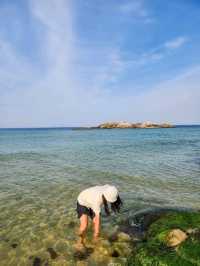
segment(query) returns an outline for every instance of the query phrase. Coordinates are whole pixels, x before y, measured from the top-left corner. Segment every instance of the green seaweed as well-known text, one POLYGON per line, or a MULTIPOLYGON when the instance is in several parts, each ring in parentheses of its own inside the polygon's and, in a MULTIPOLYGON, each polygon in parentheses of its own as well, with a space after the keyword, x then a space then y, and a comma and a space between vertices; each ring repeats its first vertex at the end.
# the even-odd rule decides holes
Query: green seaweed
POLYGON ((163 232, 164 231, 170 230, 176 228, 178 228, 182 230, 186 230, 190 228, 196 228, 200 227, 200 213, 198 212, 190 213, 192 212, 186 212, 176 213, 172 212, 165 215, 159 219, 151 225, 148 231, 148 234, 151 236, 156 235, 163 232))
POLYGON ((151 225, 148 230, 147 233, 146 241, 139 245, 138 246, 135 253, 128 259, 127 265, 129 266, 133 265, 138 266, 183 266, 200 265, 200 233, 190 234, 187 239, 176 248, 171 248, 167 246, 166 236, 170 230, 175 229, 180 229, 185 231, 192 228, 200 230, 200 213, 197 212, 193 213, 184 212, 182 213, 169 213, 160 218, 151 225))

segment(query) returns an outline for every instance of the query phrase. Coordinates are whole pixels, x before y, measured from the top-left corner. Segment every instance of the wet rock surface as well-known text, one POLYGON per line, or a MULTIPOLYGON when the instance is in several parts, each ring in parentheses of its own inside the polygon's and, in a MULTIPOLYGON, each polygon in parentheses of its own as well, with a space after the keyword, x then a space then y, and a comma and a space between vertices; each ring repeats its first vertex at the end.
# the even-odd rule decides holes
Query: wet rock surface
POLYGON ((197 236, 200 228, 200 213, 196 211, 192 211, 187 209, 158 209, 153 211, 150 215, 141 212, 136 216, 141 222, 140 227, 146 229, 144 240, 137 246, 134 254, 128 258, 128 265, 133 265, 138 266, 145 265, 155 265, 172 266, 183 265, 187 266, 196 265, 200 265, 200 238, 197 236), (150 226, 145 227, 143 222, 145 218, 143 217, 150 217, 146 223, 150 226), (153 212, 157 215, 153 217, 153 212))
POLYGON ((68 228, 75 228, 76 224, 74 221, 71 221, 67 224, 68 228))
POLYGON ((42 262, 40 258, 39 257, 35 257, 37 258, 34 258, 33 262, 33 266, 41 266, 42 264, 41 265, 42 262))
POLYGON ((114 250, 111 254, 112 257, 119 257, 120 255, 118 251, 116 250, 114 250))
POLYGON ((11 247, 15 249, 18 245, 17 243, 13 243, 12 245, 11 243, 11 247))
POLYGON ((57 258, 58 256, 58 255, 54 249, 52 248, 48 248, 47 250, 49 253, 52 260, 53 258, 53 260, 57 258))
POLYGON ((90 248, 86 247, 84 249, 80 250, 76 250, 73 255, 73 257, 77 260, 86 260, 90 255, 91 254, 93 253, 94 249, 89 247, 90 248))

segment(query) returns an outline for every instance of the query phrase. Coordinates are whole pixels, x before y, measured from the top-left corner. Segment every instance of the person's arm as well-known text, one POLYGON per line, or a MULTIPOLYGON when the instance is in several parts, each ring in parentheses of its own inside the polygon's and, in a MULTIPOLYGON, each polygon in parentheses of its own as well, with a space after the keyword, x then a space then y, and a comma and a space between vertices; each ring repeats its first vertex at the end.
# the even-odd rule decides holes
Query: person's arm
POLYGON ((94 232, 93 236, 94 240, 97 240, 100 232, 100 214, 95 214, 95 217, 93 219, 94 232))

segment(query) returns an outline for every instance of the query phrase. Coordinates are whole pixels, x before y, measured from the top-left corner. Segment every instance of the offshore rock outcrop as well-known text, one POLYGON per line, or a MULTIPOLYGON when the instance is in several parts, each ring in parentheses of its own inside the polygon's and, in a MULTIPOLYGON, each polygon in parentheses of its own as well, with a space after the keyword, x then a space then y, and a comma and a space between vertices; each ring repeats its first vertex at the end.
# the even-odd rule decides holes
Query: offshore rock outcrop
POLYGON ((104 123, 97 126, 97 128, 104 129, 122 128, 169 128, 174 127, 174 126, 168 123, 163 123, 159 124, 150 122, 134 123, 126 122, 106 122, 108 123, 104 123))

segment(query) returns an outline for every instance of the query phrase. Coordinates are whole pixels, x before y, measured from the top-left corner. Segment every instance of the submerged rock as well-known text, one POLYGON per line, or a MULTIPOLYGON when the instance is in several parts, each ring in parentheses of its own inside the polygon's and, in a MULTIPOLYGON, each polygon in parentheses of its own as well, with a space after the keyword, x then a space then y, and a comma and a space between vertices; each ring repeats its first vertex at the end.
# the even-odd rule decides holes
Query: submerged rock
POLYGON ((130 242, 131 240, 131 238, 129 234, 123 232, 119 232, 117 235, 117 240, 121 242, 130 242))
POLYGON ((47 224, 46 224, 42 222, 39 224, 39 228, 40 227, 42 228, 47 227, 47 224))
POLYGON ((57 241, 54 245, 55 251, 59 253, 65 253, 69 246, 70 246, 69 241, 68 241, 64 239, 61 239, 57 241))
POLYGON ((58 255, 54 249, 52 248, 48 248, 47 251, 49 252, 51 259, 55 259, 59 256, 58 255))
POLYGON ((189 235, 193 234, 191 235, 195 235, 199 234, 200 236, 200 228, 190 228, 186 230, 186 233, 189 235))
POLYGON ((86 260, 90 255, 91 254, 93 253, 94 249, 89 247, 85 247, 85 248, 80 250, 76 250, 73 255, 73 257, 77 260, 86 260))
POLYGON ((35 257, 33 262, 33 266, 41 266, 41 259, 39 257, 35 257))
POLYGON ((76 225, 77 224, 73 221, 71 221, 67 224, 68 228, 74 228, 76 225))
POLYGON ((17 243, 13 243, 12 245, 11 243, 11 247, 15 249, 18 245, 17 243))
POLYGON ((111 243, 117 241, 118 238, 117 233, 113 233, 112 235, 108 236, 109 243, 110 241, 111 243))
POLYGON ((119 257, 120 255, 118 251, 116 250, 114 250, 111 254, 112 257, 119 257))

